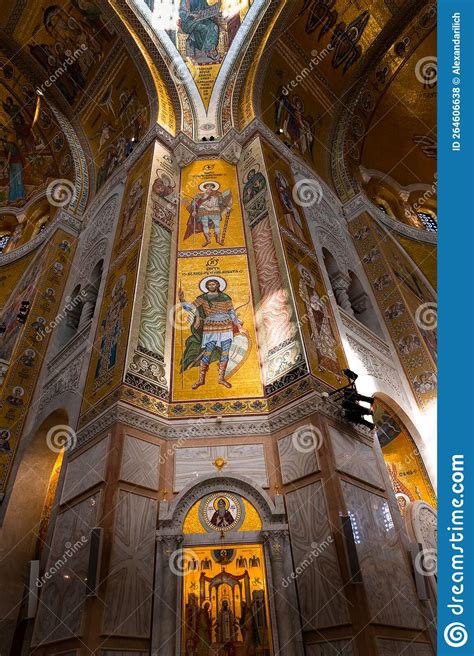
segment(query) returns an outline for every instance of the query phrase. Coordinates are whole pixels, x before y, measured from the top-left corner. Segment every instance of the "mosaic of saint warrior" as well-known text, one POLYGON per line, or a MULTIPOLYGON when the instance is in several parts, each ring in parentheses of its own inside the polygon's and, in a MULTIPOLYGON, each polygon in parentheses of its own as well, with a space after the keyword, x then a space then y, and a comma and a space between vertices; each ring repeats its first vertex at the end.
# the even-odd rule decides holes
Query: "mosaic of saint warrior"
POLYGON ((213 229, 216 242, 223 247, 232 206, 232 192, 228 190, 224 192, 219 191, 220 187, 219 183, 215 181, 206 181, 199 185, 200 193, 197 193, 193 199, 184 204, 189 212, 189 217, 184 238, 185 240, 197 233, 203 233, 205 240, 203 247, 208 246, 211 242, 211 229, 213 229), (222 222, 222 214, 226 212, 224 222, 222 222))
POLYGON ((218 383, 228 388, 232 387, 227 378, 238 370, 247 358, 250 347, 250 339, 237 315, 237 310, 233 306, 233 302, 230 296, 224 293, 227 283, 222 277, 210 277, 202 280, 199 287, 203 293, 191 303, 186 302, 183 290, 179 290, 179 299, 183 308, 192 316, 191 336, 187 338, 181 365, 181 373, 193 367, 200 366, 200 373, 198 381, 192 386, 194 390, 206 384, 206 375, 212 362, 218 361, 218 383))

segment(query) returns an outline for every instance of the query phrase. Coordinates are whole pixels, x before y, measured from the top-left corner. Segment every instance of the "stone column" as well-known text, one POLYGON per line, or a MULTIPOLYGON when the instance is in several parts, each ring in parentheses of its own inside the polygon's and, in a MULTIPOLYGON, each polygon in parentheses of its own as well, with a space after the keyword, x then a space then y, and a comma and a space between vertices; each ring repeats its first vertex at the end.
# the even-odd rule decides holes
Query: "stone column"
MULTIPOLYGON (((176 612, 178 605, 178 596, 180 592, 179 581, 179 573, 183 566, 182 536, 178 535, 157 536, 156 553, 155 580, 152 633, 151 656, 175 656, 176 650, 176 641, 179 637, 178 623, 180 619, 176 612)), ((182 573, 184 577, 184 568, 182 573)))
POLYGON ((330 278, 331 285, 335 295, 338 305, 347 313, 352 316, 354 316, 354 312, 349 298, 348 291, 351 281, 350 277, 341 273, 337 273, 330 278))
POLYGON ((279 641, 279 648, 278 653, 282 656, 302 656, 304 652, 301 624, 297 603, 297 599, 294 581, 291 576, 293 569, 288 531, 284 530, 266 531, 264 535, 266 543, 266 552, 271 570, 271 584, 269 588, 269 598, 273 601, 276 617, 276 629, 279 641))
POLYGON ((97 291, 92 284, 85 287, 85 293, 82 310, 81 316, 78 328, 80 331, 92 318, 94 313, 97 297, 97 291))

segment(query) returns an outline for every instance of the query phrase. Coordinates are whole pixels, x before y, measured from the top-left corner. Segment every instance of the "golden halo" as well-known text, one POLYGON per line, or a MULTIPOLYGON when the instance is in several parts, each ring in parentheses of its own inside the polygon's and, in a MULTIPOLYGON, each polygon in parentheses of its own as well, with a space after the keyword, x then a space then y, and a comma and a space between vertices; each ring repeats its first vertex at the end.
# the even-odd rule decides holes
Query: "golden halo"
POLYGON ((215 510, 218 510, 218 503, 221 499, 224 500, 225 504, 225 509, 228 510, 230 506, 230 502, 229 501, 226 497, 222 496, 218 496, 220 497, 216 497, 213 502, 213 506, 215 510))
POLYGON ((210 185, 212 186, 212 191, 216 191, 220 188, 220 184, 218 182, 209 180, 210 181, 206 181, 202 182, 199 186, 199 190, 202 192, 205 192, 205 186, 210 185))

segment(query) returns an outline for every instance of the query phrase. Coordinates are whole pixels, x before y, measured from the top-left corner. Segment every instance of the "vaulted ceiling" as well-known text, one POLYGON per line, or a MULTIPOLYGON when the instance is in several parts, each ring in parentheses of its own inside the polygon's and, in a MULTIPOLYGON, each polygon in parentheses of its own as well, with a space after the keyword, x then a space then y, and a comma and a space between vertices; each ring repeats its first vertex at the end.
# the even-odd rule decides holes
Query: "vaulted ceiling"
MULTIPOLYGON (((433 57, 435 53, 434 12, 432 5, 412 0, 225 0, 215 42, 204 44, 187 27, 178 1, 154 3, 150 0, 56 0, 55 4, 41 1, 3 0, 0 18, 0 77, 5 84, 8 65, 12 65, 17 73, 18 98, 26 122, 32 122, 30 95, 36 91, 42 109, 53 106, 71 127, 86 156, 93 191, 99 189, 137 141, 157 122, 172 135, 182 131, 195 138, 212 133, 218 137, 233 127, 239 130, 258 117, 345 198, 359 189, 362 169, 376 170, 396 180, 402 186, 418 183, 431 184, 435 173, 435 85, 433 57)), ((195 0, 197 6, 207 6, 214 13, 215 0, 195 0)))

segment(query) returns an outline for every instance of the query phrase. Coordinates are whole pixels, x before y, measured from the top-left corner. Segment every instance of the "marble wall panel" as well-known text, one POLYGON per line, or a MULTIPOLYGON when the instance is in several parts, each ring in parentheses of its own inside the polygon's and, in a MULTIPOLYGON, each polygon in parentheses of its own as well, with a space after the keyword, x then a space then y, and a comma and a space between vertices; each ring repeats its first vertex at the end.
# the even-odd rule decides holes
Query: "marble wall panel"
POLYGON ((108 453, 109 436, 91 447, 86 451, 68 463, 61 498, 61 503, 64 503, 81 494, 95 485, 105 480, 105 471, 108 453))
POLYGON ((378 487, 384 488, 385 486, 376 455, 373 448, 346 434, 331 426, 329 432, 336 463, 336 466, 338 470, 378 487))
POLYGON ((338 640, 336 641, 326 641, 323 643, 314 644, 310 645, 306 645, 306 656, 356 656, 353 648, 352 641, 348 640, 338 640))
POLYGON ((377 640, 379 652, 379 656, 433 656, 433 649, 429 644, 417 642, 399 641, 395 640, 379 639, 377 640))
POLYGON ((101 652, 102 656, 148 656, 148 652, 140 651, 130 651, 106 650, 102 650, 101 652))
POLYGON ((155 490, 157 490, 159 486, 160 446, 131 436, 126 436, 125 438, 120 477, 123 481, 155 490))
POLYGON ((46 568, 42 575, 43 584, 40 588, 40 600, 33 640, 33 644, 46 643, 82 635, 82 612, 86 593, 85 580, 88 568, 90 531, 96 525, 97 511, 100 495, 96 493, 58 515, 54 532, 51 549, 46 568), (67 555, 72 551, 73 555, 67 555))
POLYGON ((243 475, 253 481, 258 485, 265 488, 269 485, 263 444, 243 444, 239 445, 217 446, 188 447, 176 449, 175 460, 174 491, 179 492, 198 475, 215 475, 218 471, 213 463, 218 457, 222 457, 227 463, 223 471, 227 474, 243 475))
POLYGON ((296 578, 303 624, 307 630, 316 630, 320 628, 339 625, 350 622, 347 601, 343 593, 341 576, 335 547, 329 525, 322 483, 316 482, 286 495, 287 510, 295 569, 298 574, 298 567, 303 570, 296 578))
POLYGON ((295 433, 282 438, 278 442, 278 448, 280 460, 280 465, 283 483, 286 484, 299 479, 312 473, 319 470, 319 466, 317 457, 317 453, 315 449, 301 448, 300 441, 295 437, 295 433))
POLYGON ((418 629, 425 628, 408 562, 403 552, 403 546, 397 534, 386 499, 342 480, 342 486, 346 505, 351 516, 358 555, 372 621, 381 624, 418 629))
POLYGON ((147 638, 150 634, 151 611, 153 588, 154 552, 157 511, 157 501, 121 489, 118 500, 112 553, 105 600, 106 604, 103 623, 104 634, 147 638))

